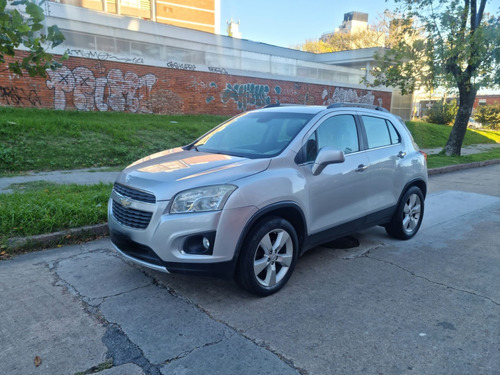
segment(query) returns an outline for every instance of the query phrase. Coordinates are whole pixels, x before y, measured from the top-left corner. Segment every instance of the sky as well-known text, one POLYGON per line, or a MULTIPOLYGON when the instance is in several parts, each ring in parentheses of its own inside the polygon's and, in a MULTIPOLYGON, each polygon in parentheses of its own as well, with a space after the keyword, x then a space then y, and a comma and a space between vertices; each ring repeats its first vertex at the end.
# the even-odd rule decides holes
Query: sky
POLYGON ((394 10, 395 6, 394 1, 376 0, 254 0, 220 0, 221 12, 221 35, 227 35, 227 22, 231 19, 236 22, 240 21, 240 31, 244 39, 285 47, 295 47, 309 39, 316 40, 320 38, 323 33, 332 31, 341 25, 344 14, 353 11, 368 13, 368 24, 377 23, 379 13, 382 14, 385 9, 394 10))

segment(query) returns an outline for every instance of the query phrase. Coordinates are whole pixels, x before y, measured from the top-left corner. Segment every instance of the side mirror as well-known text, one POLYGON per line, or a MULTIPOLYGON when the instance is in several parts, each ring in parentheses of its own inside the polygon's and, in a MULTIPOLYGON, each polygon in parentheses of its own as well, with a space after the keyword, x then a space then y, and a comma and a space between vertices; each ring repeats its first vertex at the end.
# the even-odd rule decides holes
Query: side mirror
POLYGON ((312 168, 312 172, 315 176, 320 174, 327 165, 338 163, 342 163, 346 160, 343 152, 339 150, 328 147, 324 147, 319 151, 312 168))

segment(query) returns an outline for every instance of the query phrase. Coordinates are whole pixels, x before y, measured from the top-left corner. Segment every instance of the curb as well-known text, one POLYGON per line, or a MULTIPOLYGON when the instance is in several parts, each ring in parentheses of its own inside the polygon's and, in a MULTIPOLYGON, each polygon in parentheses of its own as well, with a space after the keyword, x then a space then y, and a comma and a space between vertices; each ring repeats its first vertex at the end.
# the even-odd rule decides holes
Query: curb
MULTIPOLYGON (((42 249, 74 243, 79 240, 83 241, 109 235, 107 222, 106 223, 96 225, 77 228, 46 234, 26 237, 20 237, 12 238, 7 240, 7 251, 14 253, 25 250, 36 249, 42 249)), ((458 171, 497 164, 500 164, 500 159, 495 159, 464 164, 460 164, 430 169, 427 171, 429 176, 458 171)))
POLYGON ((38 235, 25 237, 15 237, 7 240, 6 246, 6 250, 13 253, 25 250, 43 249, 70 244, 80 241, 86 241, 90 239, 95 239, 109 234, 107 223, 90 226, 87 226, 60 231, 52 233, 38 235))
POLYGON ((496 164, 500 164, 500 159, 491 159, 493 160, 488 160, 463 164, 452 165, 438 168, 429 169, 428 174, 429 176, 446 173, 464 170, 472 168, 482 167, 496 164))

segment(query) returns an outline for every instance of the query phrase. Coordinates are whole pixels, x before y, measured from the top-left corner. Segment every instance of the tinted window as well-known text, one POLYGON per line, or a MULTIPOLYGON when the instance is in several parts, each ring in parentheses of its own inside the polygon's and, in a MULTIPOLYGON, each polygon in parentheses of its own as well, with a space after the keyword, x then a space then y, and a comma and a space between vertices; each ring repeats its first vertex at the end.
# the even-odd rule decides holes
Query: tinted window
POLYGON ((400 136, 396 130, 394 126, 391 122, 386 120, 389 130, 392 144, 396 144, 401 142, 401 140, 400 136))
POLYGON ((313 135, 309 139, 306 144, 306 161, 311 161, 315 159, 317 154, 317 151, 326 146, 342 151, 346 154, 359 151, 359 146, 358 135, 355 121, 353 116, 349 115, 341 115, 330 117, 321 124, 313 135))
POLYGON ((368 143, 368 148, 373 148, 386 146, 400 142, 400 137, 392 124, 384 119, 375 117, 367 116, 362 116, 363 122, 365 129, 367 137, 368 143))

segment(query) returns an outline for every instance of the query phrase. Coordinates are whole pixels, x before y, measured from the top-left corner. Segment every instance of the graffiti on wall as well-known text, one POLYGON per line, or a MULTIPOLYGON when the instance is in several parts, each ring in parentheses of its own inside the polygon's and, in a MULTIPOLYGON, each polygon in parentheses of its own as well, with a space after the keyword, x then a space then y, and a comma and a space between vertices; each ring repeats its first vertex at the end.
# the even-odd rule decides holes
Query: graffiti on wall
POLYGON ((226 70, 225 68, 217 67, 208 67, 209 72, 214 73, 227 75, 229 74, 226 70))
POLYGON ((260 107, 271 103, 271 99, 269 96, 270 89, 268 85, 261 85, 252 83, 242 84, 236 84, 232 85, 227 83, 225 88, 221 94, 221 99, 224 104, 231 100, 235 101, 239 110, 246 110, 248 106, 255 106, 260 107))
POLYGON ((73 103, 78 110, 87 111, 97 110, 102 111, 114 110, 119 112, 126 111, 144 113, 153 113, 146 99, 150 97, 151 91, 157 80, 154 74, 149 73, 139 77, 136 73, 130 72, 123 73, 120 69, 112 69, 104 76, 96 77, 92 71, 85 67, 77 67, 71 71, 66 65, 54 71, 46 70, 50 78, 46 81, 46 85, 50 90, 54 90, 54 109, 66 110, 66 94, 72 93, 73 103))
POLYGON ((41 106, 41 100, 35 90, 31 90, 27 93, 23 88, 11 87, 6 87, 0 86, 0 100, 5 101, 7 105, 28 105, 28 103, 32 106, 41 106))
POLYGON ((97 51, 92 51, 77 49, 67 49, 66 52, 68 55, 73 56, 86 58, 95 59, 102 61, 114 60, 114 61, 130 63, 137 64, 143 64, 144 62, 143 57, 121 57, 113 55, 107 52, 97 51))
MULTIPOLYGON (((357 90, 353 89, 347 89, 336 87, 332 95, 330 95, 327 89, 324 89, 322 94, 323 104, 328 105, 339 102, 352 103, 369 104, 373 105, 375 100, 375 96, 371 91, 367 91, 365 95, 358 95, 357 90)), ((382 105, 382 101, 379 97, 378 101, 379 101, 378 105, 382 105)))
POLYGON ((196 65, 183 63, 179 63, 171 61, 170 61, 166 64, 167 68, 182 70, 187 70, 192 71, 196 70, 196 65))

